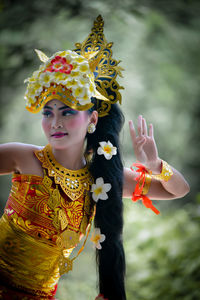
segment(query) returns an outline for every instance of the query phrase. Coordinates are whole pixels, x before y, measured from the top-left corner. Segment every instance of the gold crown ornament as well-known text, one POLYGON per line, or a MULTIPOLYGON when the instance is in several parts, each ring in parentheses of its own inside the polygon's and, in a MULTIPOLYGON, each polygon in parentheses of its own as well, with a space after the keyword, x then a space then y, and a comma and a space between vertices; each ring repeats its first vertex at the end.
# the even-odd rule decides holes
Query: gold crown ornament
POLYGON ((111 105, 118 101, 121 105, 121 95, 118 90, 123 88, 117 83, 116 79, 117 75, 122 76, 121 72, 123 69, 118 66, 119 62, 112 58, 112 52, 111 48, 114 43, 107 43, 103 33, 103 27, 104 23, 102 17, 98 16, 94 23, 92 31, 87 38, 82 44, 78 43, 75 44, 76 48, 74 51, 69 50, 57 52, 49 58, 41 50, 36 50, 37 55, 43 64, 39 68, 39 70, 35 71, 31 77, 25 80, 28 84, 24 97, 27 102, 26 108, 33 113, 39 112, 46 103, 52 99, 56 99, 61 101, 68 106, 77 110, 89 110, 93 105, 91 101, 92 97, 96 97, 97 101, 97 109, 100 117, 108 115, 111 105))

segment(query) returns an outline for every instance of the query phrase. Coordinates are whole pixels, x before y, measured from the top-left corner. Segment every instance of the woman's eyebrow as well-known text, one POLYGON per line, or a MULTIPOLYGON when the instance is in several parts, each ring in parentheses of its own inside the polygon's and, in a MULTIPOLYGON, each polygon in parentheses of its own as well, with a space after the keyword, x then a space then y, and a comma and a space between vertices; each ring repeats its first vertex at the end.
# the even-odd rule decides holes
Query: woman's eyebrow
POLYGON ((46 106, 45 104, 44 109, 48 109, 53 110, 53 108, 47 105, 46 106))
MULTIPOLYGON (((63 106, 57 109, 62 110, 68 108, 69 108, 71 107, 64 105, 66 106, 63 106)), ((52 110, 54 109, 50 106, 46 105, 45 104, 44 109, 48 109, 52 110)))
POLYGON ((67 108, 72 109, 70 107, 65 105, 65 106, 60 107, 59 110, 62 110, 67 108))

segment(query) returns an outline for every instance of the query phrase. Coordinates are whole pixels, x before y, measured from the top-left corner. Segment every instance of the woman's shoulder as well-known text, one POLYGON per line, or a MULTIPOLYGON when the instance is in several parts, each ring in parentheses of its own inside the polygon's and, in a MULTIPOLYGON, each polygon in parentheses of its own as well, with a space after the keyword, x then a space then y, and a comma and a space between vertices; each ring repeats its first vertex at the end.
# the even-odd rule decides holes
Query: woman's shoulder
POLYGON ((15 142, 12 142, 8 143, 0 144, 0 151, 2 152, 6 151, 7 152, 12 152, 16 154, 21 153, 32 153, 37 150, 41 150, 43 147, 44 146, 39 146, 31 144, 21 143, 15 142))
POLYGON ((43 148, 42 146, 39 146, 31 144, 13 142, 11 143, 0 144, 0 161, 1 165, 0 170, 0 174, 4 174, 9 173, 14 171, 15 172, 23 173, 29 166, 34 167, 32 166, 38 162, 35 163, 36 158, 35 157, 34 152, 43 148))

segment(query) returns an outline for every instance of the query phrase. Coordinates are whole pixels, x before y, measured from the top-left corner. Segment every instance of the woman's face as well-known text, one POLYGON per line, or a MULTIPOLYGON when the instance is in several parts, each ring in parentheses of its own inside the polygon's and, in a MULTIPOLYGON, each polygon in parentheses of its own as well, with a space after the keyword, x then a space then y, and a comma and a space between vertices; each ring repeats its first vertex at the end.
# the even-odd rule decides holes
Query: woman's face
POLYGON ((56 99, 50 101, 44 106, 43 111, 42 126, 49 143, 53 148, 58 149, 63 149, 78 146, 82 148, 87 131, 88 124, 92 122, 96 124, 97 120, 97 112, 93 112, 90 116, 87 111, 78 111, 71 108, 67 106, 63 103, 56 99))

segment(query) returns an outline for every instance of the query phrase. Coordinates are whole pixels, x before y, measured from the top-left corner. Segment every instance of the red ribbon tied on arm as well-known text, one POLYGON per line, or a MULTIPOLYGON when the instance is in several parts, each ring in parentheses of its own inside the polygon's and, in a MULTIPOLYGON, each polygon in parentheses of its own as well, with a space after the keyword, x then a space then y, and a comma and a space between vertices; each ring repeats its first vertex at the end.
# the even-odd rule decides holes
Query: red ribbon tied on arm
POLYGON ((135 178, 135 181, 137 181, 137 183, 134 191, 132 197, 132 201, 134 201, 134 202, 141 199, 144 206, 151 209, 154 213, 158 214, 160 213, 152 203, 152 201, 146 196, 141 194, 145 183, 145 177, 146 173, 149 173, 147 169, 142 164, 136 163, 131 166, 131 170, 133 171, 133 166, 137 168, 136 172, 140 173, 138 177, 135 178))

